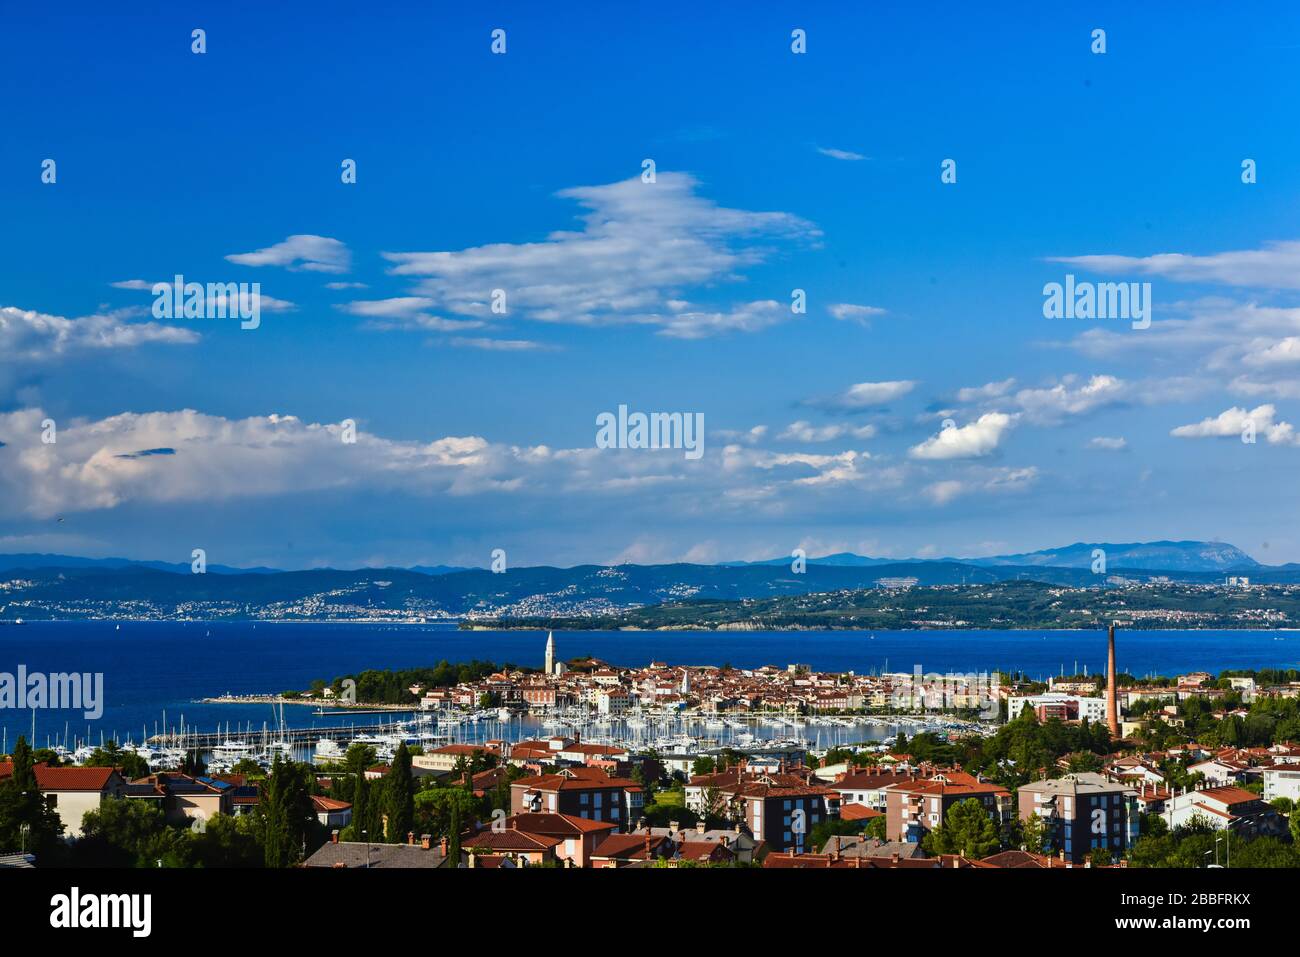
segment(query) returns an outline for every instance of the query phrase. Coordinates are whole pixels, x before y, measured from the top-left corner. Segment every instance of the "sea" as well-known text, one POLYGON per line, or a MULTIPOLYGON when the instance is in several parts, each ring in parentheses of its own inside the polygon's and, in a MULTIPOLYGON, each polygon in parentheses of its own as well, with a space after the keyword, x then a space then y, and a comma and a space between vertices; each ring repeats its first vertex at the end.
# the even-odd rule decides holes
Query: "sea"
MULTIPOLYGON (((76 710, 0 708, 0 751, 22 733, 41 746, 57 742, 133 740, 181 726, 198 731, 274 728, 281 718, 269 703, 203 703, 200 699, 228 694, 272 694, 368 669, 402 669, 477 659, 539 668, 544 660, 545 631, 462 631, 447 625, 325 623, 92 621, 0 624, 0 673, 74 672, 103 674, 103 715, 92 721, 76 710)), ((921 670, 926 673, 1019 672, 1035 677, 1105 670, 1106 635, 1099 631, 922 630, 918 631, 650 632, 555 632, 557 659, 592 655, 617 666, 643 666, 655 661, 683 665, 779 666, 802 663, 814 669, 871 673, 921 670)), ((1183 630, 1179 631, 1121 631, 1116 639, 1119 670, 1141 676, 1232 669, 1300 667, 1300 631, 1183 630)), ((283 707, 284 724, 293 727, 320 727, 340 721, 305 706, 283 707)))

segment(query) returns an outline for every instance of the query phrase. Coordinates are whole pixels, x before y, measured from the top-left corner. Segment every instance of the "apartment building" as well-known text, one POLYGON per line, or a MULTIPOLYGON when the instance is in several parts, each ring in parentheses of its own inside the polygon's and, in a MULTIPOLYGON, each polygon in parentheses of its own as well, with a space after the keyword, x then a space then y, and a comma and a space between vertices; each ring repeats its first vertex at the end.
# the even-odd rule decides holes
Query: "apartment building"
POLYGON ((950 808, 958 803, 972 798, 978 800, 999 827, 1008 823, 1011 806, 1011 794, 1005 789, 964 772, 945 771, 928 778, 891 785, 886 788, 886 836, 888 840, 918 842, 944 821, 950 808))
POLYGON ((1116 858, 1129 849, 1137 840, 1139 823, 1136 791, 1128 785, 1109 781, 1100 773, 1075 773, 1059 779, 1037 781, 1018 788, 1018 816, 1021 821, 1036 815, 1044 824, 1044 852, 1053 855, 1063 855, 1066 860, 1081 864, 1093 850, 1106 849, 1116 858))

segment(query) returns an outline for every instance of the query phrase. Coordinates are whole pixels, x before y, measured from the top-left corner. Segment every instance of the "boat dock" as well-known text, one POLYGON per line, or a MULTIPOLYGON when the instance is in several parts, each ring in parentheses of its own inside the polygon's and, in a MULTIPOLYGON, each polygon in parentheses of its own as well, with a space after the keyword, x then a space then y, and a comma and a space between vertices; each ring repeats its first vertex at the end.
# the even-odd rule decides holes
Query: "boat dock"
POLYGON ((255 742, 269 733, 280 739, 296 744, 313 744, 323 738, 332 739, 344 744, 363 734, 381 734, 393 731, 395 725, 389 723, 357 724, 303 728, 286 727, 269 731, 255 730, 231 730, 208 732, 186 732, 182 735, 172 734, 156 734, 148 738, 146 744, 159 747, 178 746, 188 749, 209 750, 230 740, 255 742))

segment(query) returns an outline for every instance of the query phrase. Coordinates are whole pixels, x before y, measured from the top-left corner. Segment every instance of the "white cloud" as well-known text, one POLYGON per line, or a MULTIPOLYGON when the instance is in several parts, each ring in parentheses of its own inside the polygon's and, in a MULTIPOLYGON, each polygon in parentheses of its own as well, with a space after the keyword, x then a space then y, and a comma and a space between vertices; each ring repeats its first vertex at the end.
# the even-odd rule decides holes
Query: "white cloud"
POLYGON ((1074 388, 1075 377, 1069 376, 1050 388, 1024 389, 1016 393, 1015 400, 1029 418, 1035 422, 1051 424, 1070 416, 1081 415, 1119 402, 1125 399, 1127 392, 1125 382, 1111 375, 1094 375, 1084 384, 1074 388))
POLYGON ((359 300, 334 306, 339 310, 349 314, 368 318, 373 320, 365 324, 366 328, 378 330, 421 330, 451 333, 467 331, 483 327, 485 323, 479 320, 447 319, 424 312, 433 302, 425 297, 395 297, 381 300, 359 300))
POLYGON ((872 425, 856 427, 840 424, 816 426, 802 419, 789 425, 778 437, 779 439, 812 443, 831 441, 846 437, 861 439, 872 438, 876 433, 876 427, 872 425))
POLYGON ((426 310, 433 306, 433 300, 423 297, 395 297, 381 300, 358 300, 336 306, 340 310, 357 316, 389 318, 409 316, 426 310))
POLYGON ((1289 336, 1270 344, 1256 348, 1246 353, 1242 359, 1244 364, 1252 366, 1265 366, 1300 362, 1300 336, 1289 336))
POLYGON ((238 264, 256 267, 267 266, 280 266, 296 271, 307 271, 329 273, 346 273, 351 265, 351 254, 345 244, 336 239, 308 234, 300 234, 287 237, 284 241, 253 252, 227 255, 226 260, 238 264))
POLYGON ((1089 448, 1108 451, 1123 451, 1127 446, 1127 440, 1123 437, 1113 437, 1099 436, 1091 439, 1088 444, 1089 448))
POLYGON ((977 387, 965 387, 958 390, 955 397, 958 402, 964 404, 978 403, 1003 397, 1009 393, 1016 384, 1016 378, 1009 378, 1004 380, 990 382, 977 387))
POLYGON ((825 399, 810 400, 809 404, 818 405, 839 410, 857 410, 875 407, 902 397, 911 392, 917 384, 915 380, 894 380, 890 381, 856 383, 837 395, 825 399))
POLYGON ((77 318, 68 318, 6 306, 0 308, 0 363, 8 361, 42 361, 72 353, 131 348, 150 343, 183 344, 198 342, 200 336, 191 329, 151 322, 125 322, 120 311, 77 318))
POLYGON ((1012 468, 974 470, 964 479, 947 479, 934 482, 922 488, 921 494, 935 505, 943 506, 958 498, 978 493, 991 494, 1012 494, 1027 491, 1036 481, 1040 472, 1034 467, 1012 468))
POLYGON ((490 351, 529 351, 548 350, 555 347, 529 340, 513 340, 473 337, 457 337, 450 340, 451 345, 461 348, 472 348, 490 351))
POLYGON ((848 303, 837 303, 829 306, 828 311, 835 319, 843 321, 852 321, 867 326, 872 318, 886 314, 887 310, 879 307, 848 303))
POLYGON ((147 291, 152 289, 154 283, 141 279, 133 279, 129 280, 118 281, 110 283, 111 287, 120 289, 138 291, 147 291))
POLYGON ((817 147, 817 151, 823 155, 842 161, 860 161, 868 158, 862 154, 850 151, 832 148, 817 147))
POLYGON ((1270 444, 1297 444, 1298 438, 1291 423, 1276 419, 1276 408, 1270 404, 1263 404, 1250 411, 1235 406, 1214 417, 1205 419, 1198 423, 1180 426, 1171 430, 1171 436, 1186 438, 1228 437, 1241 438, 1245 433, 1248 424, 1252 425, 1256 435, 1264 435, 1270 444))
POLYGON ((789 306, 772 300, 741 304, 725 312, 687 309, 662 318, 663 326, 657 334, 663 336, 682 339, 700 339, 731 332, 755 332, 784 321, 792 317, 789 306))
POLYGON ((981 416, 975 421, 963 426, 951 426, 911 448, 910 454, 913 458, 934 460, 980 457, 988 454, 995 450, 1004 436, 1015 424, 1017 417, 999 412, 991 412, 981 416))
POLYGON ((1160 254, 1144 257, 1113 255, 1090 255, 1070 257, 1051 257, 1049 261, 1080 267, 1099 274, 1135 274, 1153 276, 1180 282, 1201 282, 1243 287, 1278 289, 1300 289, 1300 241, 1266 242, 1261 249, 1223 252, 1204 256, 1175 253, 1160 254))
POLYGON ((368 288, 367 284, 362 282, 348 281, 333 281, 325 283, 325 289, 335 290, 362 289, 368 288))
POLYGON ((494 288, 505 291, 511 318, 594 325, 630 322, 654 323, 668 327, 666 334, 692 338, 714 332, 762 328, 777 319, 766 302, 710 312, 682 302, 682 290, 737 281, 745 268, 765 260, 770 249, 753 241, 773 239, 815 241, 821 233, 809 222, 789 213, 727 209, 697 195, 698 182, 688 174, 660 171, 654 184, 635 178, 610 184, 566 189, 557 194, 584 207, 582 229, 554 231, 541 242, 491 244, 456 251, 384 253, 394 275, 414 277, 417 294, 431 298, 439 308, 458 315, 487 316, 494 288))

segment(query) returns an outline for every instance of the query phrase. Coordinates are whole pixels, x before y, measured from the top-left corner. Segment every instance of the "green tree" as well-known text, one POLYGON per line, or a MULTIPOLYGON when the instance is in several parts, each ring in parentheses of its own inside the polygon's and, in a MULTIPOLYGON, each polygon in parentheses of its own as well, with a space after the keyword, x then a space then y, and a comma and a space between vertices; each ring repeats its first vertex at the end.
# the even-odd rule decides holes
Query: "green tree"
POLYGON ((270 868, 290 867, 302 860, 306 839, 316 822, 304 768, 291 761, 286 761, 277 755, 273 764, 259 808, 262 818, 263 848, 265 865, 270 868))
POLYGON ((998 829, 980 799, 970 798, 952 805, 943 823, 924 837, 923 846, 929 854, 959 854, 972 859, 979 859, 996 852, 1001 845, 998 829))
POLYGON ((11 758, 14 772, 0 784, 0 849, 11 852, 17 852, 23 849, 36 854, 39 860, 57 849, 64 827, 58 814, 48 806, 37 786, 33 753, 25 738, 20 736, 15 744, 11 758))
POLYGON ((401 843, 405 840, 412 827, 414 816, 414 801, 415 791, 411 758, 404 741, 396 751, 391 769, 386 779, 385 794, 387 821, 386 837, 389 843, 401 843))
POLYGON ((1031 813, 1020 824, 1021 839, 1025 850, 1037 854, 1044 853, 1046 841, 1046 824, 1038 814, 1031 813))
POLYGON ((146 761, 133 751, 126 751, 120 748, 115 740, 109 739, 101 747, 94 750, 84 764, 93 767, 113 767, 118 768, 123 777, 130 781, 149 775, 150 770, 146 761))
POLYGON ((692 775, 696 776, 709 775, 715 773, 716 766, 713 757, 705 755, 695 759, 692 766, 692 775))
POLYGON ((72 860, 77 867, 130 867, 145 868, 158 867, 160 860, 163 867, 187 867, 193 864, 193 853, 189 838, 185 830, 167 825, 161 809, 151 801, 124 799, 104 801, 97 809, 86 812, 82 824, 82 835, 73 847, 72 860))

